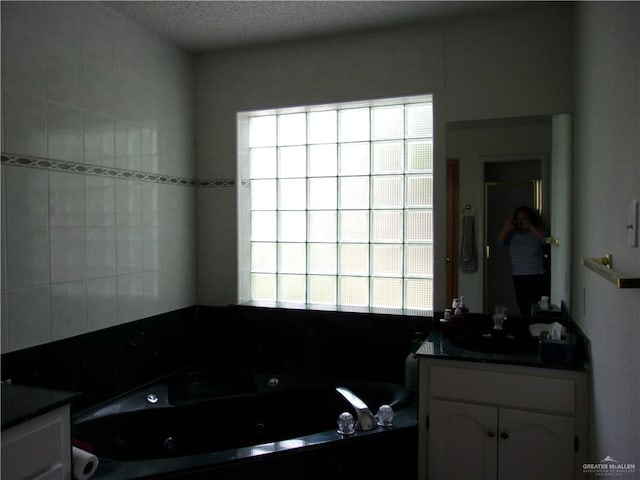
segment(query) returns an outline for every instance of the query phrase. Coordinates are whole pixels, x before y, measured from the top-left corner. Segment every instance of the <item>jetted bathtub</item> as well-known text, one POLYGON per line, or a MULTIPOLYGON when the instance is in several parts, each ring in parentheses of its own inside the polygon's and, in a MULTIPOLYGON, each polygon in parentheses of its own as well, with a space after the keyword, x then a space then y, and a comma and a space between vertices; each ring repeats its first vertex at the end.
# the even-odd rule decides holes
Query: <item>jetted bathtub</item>
POLYGON ((162 478, 178 472, 200 472, 267 454, 275 454, 339 442, 350 442, 377 434, 387 434, 416 425, 415 396, 399 384, 345 381, 333 378, 293 376, 251 371, 247 369, 228 368, 184 373, 139 389, 76 415, 73 420, 72 433, 75 444, 92 452, 100 458, 100 465, 94 478, 124 479, 129 478, 162 478), (356 413, 349 403, 336 391, 336 387, 346 387, 363 400, 374 414, 382 404, 389 404, 395 411, 394 426, 376 429, 346 437, 337 432, 337 418, 343 412, 356 413))

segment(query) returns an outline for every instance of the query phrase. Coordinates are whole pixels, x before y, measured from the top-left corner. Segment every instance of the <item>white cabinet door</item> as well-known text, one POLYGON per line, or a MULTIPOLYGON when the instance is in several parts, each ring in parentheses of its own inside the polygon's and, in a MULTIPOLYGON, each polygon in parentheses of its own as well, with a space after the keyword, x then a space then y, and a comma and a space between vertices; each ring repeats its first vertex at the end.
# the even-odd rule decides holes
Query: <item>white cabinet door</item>
POLYGON ((497 409, 493 407, 437 400, 431 400, 429 404, 428 461, 429 480, 496 480, 497 450, 497 409))
POLYGON ((71 461, 70 408, 68 404, 57 409, 21 423, 2 432, 1 451, 2 460, 0 472, 0 478, 10 480, 28 479, 37 480, 48 480, 67 479, 71 478, 71 461))
POLYGON ((53 467, 50 470, 35 477, 31 480, 68 480, 66 476, 64 465, 60 464, 53 467))
POLYGON ((574 465, 574 419, 564 416, 544 414, 501 408, 499 412, 499 447, 498 462, 499 480, 564 480, 572 478, 574 465))

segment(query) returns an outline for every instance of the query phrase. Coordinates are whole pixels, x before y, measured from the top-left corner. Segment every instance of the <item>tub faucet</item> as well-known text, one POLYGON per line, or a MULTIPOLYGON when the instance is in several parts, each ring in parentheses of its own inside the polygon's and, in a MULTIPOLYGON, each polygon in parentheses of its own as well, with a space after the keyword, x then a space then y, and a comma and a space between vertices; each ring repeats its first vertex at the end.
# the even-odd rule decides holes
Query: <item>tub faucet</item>
POLYGON ((371 430, 377 427, 376 419, 366 404, 349 389, 342 387, 337 387, 336 391, 342 395, 352 406, 355 410, 357 415, 356 429, 363 431, 371 430))

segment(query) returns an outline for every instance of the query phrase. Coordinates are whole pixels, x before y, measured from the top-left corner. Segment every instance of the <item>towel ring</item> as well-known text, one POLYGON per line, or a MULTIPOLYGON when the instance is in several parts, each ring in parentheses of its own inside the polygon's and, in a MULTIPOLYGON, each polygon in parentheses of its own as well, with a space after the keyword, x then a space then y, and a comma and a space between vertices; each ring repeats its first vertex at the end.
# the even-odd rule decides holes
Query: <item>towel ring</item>
POLYGON ((467 204, 463 210, 462 212, 462 216, 465 216, 465 214, 469 214, 475 217, 476 211, 470 204, 467 204))

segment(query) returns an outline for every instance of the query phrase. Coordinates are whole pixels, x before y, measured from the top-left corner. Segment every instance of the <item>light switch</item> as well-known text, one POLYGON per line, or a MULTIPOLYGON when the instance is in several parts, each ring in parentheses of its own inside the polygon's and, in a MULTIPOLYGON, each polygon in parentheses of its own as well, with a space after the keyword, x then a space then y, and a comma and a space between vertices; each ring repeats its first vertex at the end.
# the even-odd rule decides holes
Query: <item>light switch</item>
POLYGON ((638 244, 638 200, 632 200, 629 205, 628 220, 627 227, 626 225, 628 236, 628 244, 632 247, 637 248, 638 244))

